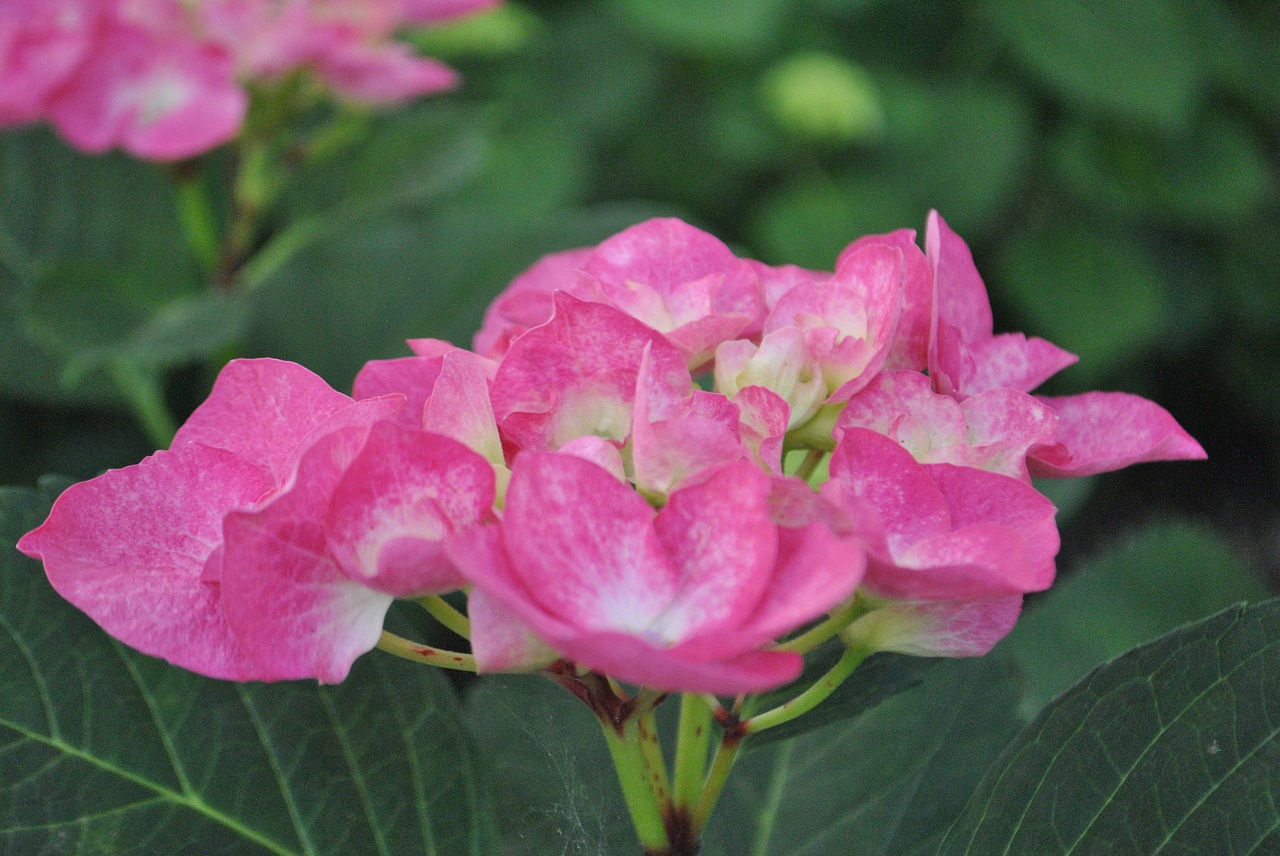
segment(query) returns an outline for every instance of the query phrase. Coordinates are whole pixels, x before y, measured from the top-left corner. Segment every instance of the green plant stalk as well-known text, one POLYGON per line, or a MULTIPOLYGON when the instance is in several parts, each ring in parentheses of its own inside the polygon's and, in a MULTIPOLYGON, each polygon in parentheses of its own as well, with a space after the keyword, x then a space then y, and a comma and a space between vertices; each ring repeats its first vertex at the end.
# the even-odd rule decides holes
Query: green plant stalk
POLYGON ((775 650, 795 652, 804 655, 814 650, 820 645, 838 634, 867 611, 864 605, 856 596, 829 614, 828 618, 801 634, 776 646, 775 650))
POLYGON ((739 754, 745 733, 739 728, 731 730, 726 730, 718 747, 697 803, 692 812, 691 825, 695 835, 700 834, 716 805, 739 754))
POLYGON ((476 673, 476 663, 473 655, 463 653, 443 650, 420 644, 383 630, 376 648, 383 651, 420 664, 461 671, 476 673))
POLYGON ((672 788, 673 805, 677 809, 692 809, 699 798, 704 779, 711 737, 712 713, 705 700, 696 694, 686 693, 681 696, 681 702, 674 767, 674 780, 672 788))
POLYGON ((601 719, 602 730, 609 748, 633 825, 642 846, 647 852, 660 853, 668 850, 670 845, 663 819, 661 807, 651 783, 652 774, 640 739, 637 721, 629 718, 620 725, 601 719))
POLYGON ((188 244, 205 274, 210 276, 216 269, 220 254, 220 240, 215 216, 198 173, 181 177, 177 181, 177 194, 178 212, 188 244))
POLYGON ((820 449, 810 449, 793 475, 805 481, 809 481, 827 453, 820 449))
POLYGON ((157 449, 168 448, 177 430, 177 424, 165 403, 160 380, 155 374, 144 371, 133 360, 120 359, 109 362, 109 372, 118 389, 124 394, 133 412, 157 449))
POLYGON ((438 595, 428 595, 416 599, 418 603, 433 617, 441 624, 457 635, 470 641, 471 635, 471 623, 467 617, 438 595))
POLYGON ((637 736, 646 766, 649 772, 649 781, 660 808, 669 805, 671 801, 671 788, 664 758, 658 736, 658 729, 653 706, 649 708, 635 717, 637 736))
POLYGON ((754 716, 741 724, 746 734, 753 734, 790 721, 811 710, 828 697, 856 668, 872 651, 870 647, 856 646, 847 648, 838 662, 820 679, 798 696, 778 707, 754 716))

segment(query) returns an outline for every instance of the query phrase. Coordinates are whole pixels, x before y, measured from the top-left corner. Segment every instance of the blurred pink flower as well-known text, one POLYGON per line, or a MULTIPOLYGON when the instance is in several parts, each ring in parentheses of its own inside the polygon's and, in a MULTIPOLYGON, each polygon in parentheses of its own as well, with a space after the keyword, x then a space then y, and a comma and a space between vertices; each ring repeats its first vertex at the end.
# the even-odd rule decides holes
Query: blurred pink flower
POLYGON ((432 22, 493 6, 495 0, 206 0, 195 4, 172 0, 17 0, 0 11, 0 126, 48 119, 71 144, 92 154, 118 147, 147 160, 172 160, 196 155, 236 137, 244 120, 248 101, 245 83, 271 82, 300 69, 312 73, 338 96, 366 103, 393 103, 451 88, 458 81, 455 72, 434 59, 416 56, 408 45, 392 39, 397 29, 406 24, 432 22))

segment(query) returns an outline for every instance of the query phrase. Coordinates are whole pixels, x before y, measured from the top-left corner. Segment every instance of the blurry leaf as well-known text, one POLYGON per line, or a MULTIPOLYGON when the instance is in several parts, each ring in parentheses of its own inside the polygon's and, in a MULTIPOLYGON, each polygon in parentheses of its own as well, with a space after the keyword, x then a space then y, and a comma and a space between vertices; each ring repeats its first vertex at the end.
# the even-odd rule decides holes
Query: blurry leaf
POLYGON ((367 122, 361 139, 307 165, 288 183, 286 201, 291 218, 335 208, 367 214, 383 208, 428 203, 457 188, 481 167, 486 147, 475 112, 425 101, 414 108, 378 116, 367 122))
POLYGON ((1158 339, 1166 307, 1162 275, 1151 258, 1134 243, 1097 228, 1063 222, 1026 231, 1009 241, 998 260, 1004 295, 1013 300, 1024 322, 1026 334, 1044 337, 1080 356, 1080 364, 1071 370, 1071 379, 1080 384, 1142 353, 1158 339))
POLYGON ((736 57, 748 57, 771 48, 785 18, 788 0, 612 0, 621 12, 663 46, 694 54, 736 57))
POLYGON ((1033 603, 1000 648, 1018 662, 1027 678, 1026 713, 1033 714, 1099 664, 1137 645, 1235 602, 1267 598, 1267 591, 1257 575, 1239 561, 1231 545, 1211 531, 1185 522, 1152 525, 1127 542, 1082 565, 1033 603))
POLYGON ((310 683, 238 684, 202 678, 123 648, 52 591, 37 564, 15 553, 13 541, 43 518, 57 486, 47 483, 40 492, 0 488, 0 711, 0 849, 7 853, 147 854, 334 854, 453 853, 486 856, 491 852, 487 799, 477 783, 478 761, 447 682, 434 672, 375 653, 358 661, 344 685, 322 688, 310 683))
POLYGON ((773 264, 787 263, 818 270, 832 270, 839 253, 860 235, 891 231, 906 224, 922 223, 926 209, 918 209, 896 184, 876 179, 851 179, 843 181, 803 181, 784 189, 758 207, 752 229, 753 244, 759 247, 763 260, 773 264))
POLYGON ((1126 215, 1149 217, 1154 213, 1188 225, 1212 227, 1221 223, 1235 223, 1260 210, 1272 193, 1273 177, 1258 142, 1235 119, 1217 111, 1196 125, 1192 131, 1167 139, 1145 134, 1103 130, 1083 125, 1070 126, 1052 148, 1054 165, 1067 184, 1084 199, 1126 215))
POLYGON ((1268 854, 1280 850, 1280 814, 1274 797, 1280 788, 1280 599, 1252 607, 1234 607, 1137 649, 1104 666, 1046 708, 1006 750, 989 772, 940 848, 939 855, 1010 853, 1072 853, 1078 856, 1146 856, 1157 853, 1268 854))
POLYGON ((209 292, 181 295, 148 294, 144 281, 97 261, 53 265, 26 294, 23 316, 29 337, 66 361, 63 382, 75 383, 92 369, 123 360, 145 370, 157 371, 181 365, 215 353, 240 336, 247 322, 247 307, 243 299, 233 295, 209 292))
POLYGON ((877 170, 883 183, 893 187, 913 206, 914 215, 891 228, 923 222, 926 211, 936 207, 960 234, 976 234, 998 215, 1021 182, 1033 144, 1033 125, 1030 107, 1019 93, 992 86, 887 78, 883 81, 882 100, 888 120, 884 159, 877 170))
POLYGON ((88 157, 66 148, 46 130, 6 131, 0 138, 0 263, 0 393, 36 401, 98 405, 118 403, 119 398, 110 384, 83 382, 65 385, 62 358, 48 353, 30 337, 24 314, 33 304, 32 291, 42 277, 59 277, 58 268, 92 265, 108 268, 131 283, 137 294, 179 296, 199 288, 198 273, 182 231, 173 187, 160 167, 119 155, 88 157))
MULTIPOLYGON (((939 661, 932 658, 915 657, 892 653, 879 653, 870 657, 820 705, 808 714, 760 733, 747 744, 748 752, 859 716, 897 695, 911 690, 920 684, 939 661)), ((818 680, 833 666, 843 650, 839 645, 829 645, 807 656, 803 675, 793 684, 760 696, 752 703, 751 712, 756 713, 781 705, 818 680)))
POLYGON ((1006 37, 1016 54, 1062 96, 1088 110, 1096 110, 1121 119, 1144 121, 1170 128, 1186 125, 1200 91, 1202 71, 1200 58, 1182 7, 1171 0, 1129 0, 1120 4, 1106 0, 987 0, 988 15, 996 29, 1006 37))
POLYGON ((745 756, 735 769, 705 836, 704 856, 825 856, 854 852, 861 856, 926 856, 933 848, 987 768, 1016 730, 1016 680, 1007 662, 992 658, 941 661, 916 689, 900 694, 855 719, 745 756))

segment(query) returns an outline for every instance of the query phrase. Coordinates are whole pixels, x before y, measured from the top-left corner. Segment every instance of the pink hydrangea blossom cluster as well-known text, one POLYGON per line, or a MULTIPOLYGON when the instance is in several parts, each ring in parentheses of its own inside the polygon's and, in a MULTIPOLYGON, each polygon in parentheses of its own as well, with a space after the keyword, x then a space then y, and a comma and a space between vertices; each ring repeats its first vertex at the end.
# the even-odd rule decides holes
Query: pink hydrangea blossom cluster
POLYGON ((911 230, 861 238, 840 254, 831 273, 770 266, 737 257, 719 239, 675 219, 652 219, 590 248, 549 255, 516 279, 491 307, 471 352, 434 340, 411 340, 414 356, 367 363, 348 398, 300 366, 268 359, 233 361, 166 451, 68 489, 19 549, 43 560, 53 586, 120 640, 197 672, 235 680, 343 679, 355 658, 375 646, 392 600, 466 590, 474 660, 481 671, 532 671, 562 660, 628 682, 661 690, 735 694, 772 688, 797 678, 803 658, 778 642, 835 610, 857 615, 843 635, 877 649, 943 657, 983 654, 1013 626, 1024 595, 1051 585, 1059 543, 1054 506, 1032 486, 1031 476, 1080 476, 1150 460, 1202 458, 1203 449, 1159 405, 1129 394, 1096 392, 1057 399, 1030 392, 1076 358, 1042 339, 995 333, 986 291, 964 242, 932 213, 921 251, 911 230), (829 477, 814 465, 829 454, 829 477))
POLYGON ((117 146, 145 159, 168 160, 197 155, 236 136, 244 120, 248 101, 245 84, 279 79, 297 69, 308 70, 337 95, 365 103, 396 102, 450 88, 456 83, 456 73, 438 61, 416 56, 409 46, 391 38, 402 25, 427 23, 493 6, 497 0, 8 0, 0 6, 0 126, 47 120, 75 147, 94 154, 117 146))

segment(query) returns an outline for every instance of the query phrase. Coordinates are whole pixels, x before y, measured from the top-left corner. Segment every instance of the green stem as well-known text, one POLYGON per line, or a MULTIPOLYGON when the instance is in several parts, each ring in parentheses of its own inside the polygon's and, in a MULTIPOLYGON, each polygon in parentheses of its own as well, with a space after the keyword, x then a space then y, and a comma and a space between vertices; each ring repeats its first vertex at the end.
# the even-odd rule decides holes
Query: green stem
POLYGON ((639 736, 636 720, 627 720, 619 726, 602 719, 602 729, 611 754, 628 809, 640 843, 646 851, 659 853, 669 849, 669 841, 663 820, 661 808, 651 784, 651 774, 639 736))
POLYGON ((681 696, 681 703, 674 768, 673 801, 675 809, 692 808, 698 799, 705 773, 711 737, 712 713, 705 700, 695 694, 686 693, 681 696))
POLYGON ((695 834, 700 833, 710 816, 721 794, 740 751, 745 733, 739 728, 725 732, 714 758, 700 797, 692 813, 692 827, 695 834))
POLYGON ((803 480, 808 481, 821 463, 827 452, 820 449, 810 449, 793 475, 803 480))
POLYGON ((859 646, 847 648, 839 661, 818 681, 802 693, 779 707, 754 716, 742 724, 747 734, 753 734, 790 721, 814 708, 831 694, 856 668, 873 650, 859 646))
POLYGON ((462 638, 470 640, 471 636, 471 625, 469 619, 458 610, 438 595, 428 595, 417 599, 418 603, 441 624, 462 638))
POLYGON ((866 611, 863 605, 857 598, 853 598, 829 614, 828 618, 801 634, 776 646, 776 650, 796 652, 802 654, 807 654, 842 631, 866 611))
POLYGON ((204 272, 209 275, 217 267, 220 250, 220 242, 216 220, 199 174, 183 175, 177 181, 177 199, 179 216, 189 245, 204 272))
POLYGON ((155 373, 144 371, 130 360, 114 360, 109 365, 109 371, 118 389, 124 394, 136 416, 156 448, 168 448, 177 429, 177 424, 165 403, 160 380, 155 373))
POLYGON ((654 708, 650 708, 636 717, 637 736, 649 776, 649 781, 658 805, 662 808, 670 803, 670 786, 665 761, 659 741, 657 725, 654 708))
POLYGON ((419 644, 383 630, 377 647, 381 650, 415 662, 436 667, 476 673, 475 658, 469 654, 443 650, 419 644))

